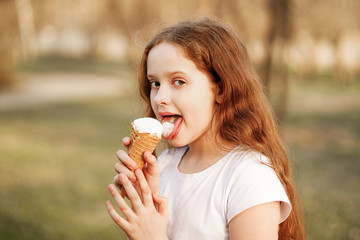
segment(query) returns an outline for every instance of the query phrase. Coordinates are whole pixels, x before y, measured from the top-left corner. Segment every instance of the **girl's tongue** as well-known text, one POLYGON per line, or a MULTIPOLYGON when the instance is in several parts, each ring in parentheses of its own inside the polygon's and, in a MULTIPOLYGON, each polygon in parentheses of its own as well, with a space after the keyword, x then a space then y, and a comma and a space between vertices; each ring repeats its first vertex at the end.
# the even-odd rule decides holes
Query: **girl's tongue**
POLYGON ((170 116, 164 117, 163 122, 162 120, 163 131, 162 136, 166 139, 168 140, 174 138, 178 133, 180 129, 180 125, 181 125, 183 119, 182 117, 178 115, 173 115, 175 116, 170 116))

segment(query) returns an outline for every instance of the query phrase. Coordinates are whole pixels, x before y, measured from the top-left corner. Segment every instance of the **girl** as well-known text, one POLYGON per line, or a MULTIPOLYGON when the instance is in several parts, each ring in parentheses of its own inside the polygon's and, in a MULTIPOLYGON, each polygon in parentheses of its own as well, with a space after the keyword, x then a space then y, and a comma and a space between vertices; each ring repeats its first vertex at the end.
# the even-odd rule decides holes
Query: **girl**
MULTIPOLYGON (((214 20, 202 19, 203 20, 181 22, 162 31, 145 47, 139 73, 140 92, 147 104, 147 115, 169 123, 173 128, 164 136, 172 147, 161 154, 157 160, 149 151, 143 154, 148 166, 143 170, 134 170, 134 163, 124 151, 120 150, 117 154, 120 162, 114 166, 118 174, 115 183, 124 187, 132 204, 132 208, 128 207, 112 183, 109 189, 125 218, 120 217, 109 200, 106 205, 112 218, 126 232, 130 239, 262 239, 306 239, 299 201, 292 178, 288 159, 281 142, 271 109, 263 90, 261 82, 252 65, 244 46, 231 29, 214 20)), ((123 138, 124 146, 131 144, 129 138, 123 138)))

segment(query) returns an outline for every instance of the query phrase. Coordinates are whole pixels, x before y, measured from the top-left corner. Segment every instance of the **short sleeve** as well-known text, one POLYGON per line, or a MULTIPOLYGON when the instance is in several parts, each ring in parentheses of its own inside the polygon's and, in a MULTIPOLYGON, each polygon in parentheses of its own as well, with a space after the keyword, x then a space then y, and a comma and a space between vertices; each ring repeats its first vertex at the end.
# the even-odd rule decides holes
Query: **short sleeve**
POLYGON ((238 214, 254 206, 275 201, 279 201, 281 205, 280 223, 286 220, 291 211, 291 205, 285 190, 274 170, 270 167, 259 162, 260 161, 255 159, 235 169, 230 180, 229 185, 227 204, 227 211, 226 215, 228 223, 229 221, 238 214))

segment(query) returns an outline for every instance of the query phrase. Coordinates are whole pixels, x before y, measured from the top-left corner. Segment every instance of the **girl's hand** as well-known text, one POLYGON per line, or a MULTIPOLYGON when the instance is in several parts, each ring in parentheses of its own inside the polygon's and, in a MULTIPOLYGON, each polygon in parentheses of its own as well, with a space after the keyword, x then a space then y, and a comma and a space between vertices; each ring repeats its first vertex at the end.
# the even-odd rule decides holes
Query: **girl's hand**
MULTIPOLYGON (((125 151, 121 150, 117 151, 117 156, 120 162, 115 165, 115 169, 118 174, 114 177, 114 182, 121 190, 123 198, 126 194, 121 185, 121 182, 118 177, 120 173, 125 174, 131 181, 133 185, 139 192, 139 188, 134 172, 136 168, 136 163, 129 156, 125 151)), ((155 156, 148 152, 144 152, 144 158, 146 163, 143 172, 148 183, 152 193, 159 194, 160 190, 160 174, 155 156)), ((124 137, 123 142, 124 146, 128 149, 131 142, 129 137, 124 137)))
POLYGON ((120 216, 114 207, 111 201, 107 201, 106 204, 107 209, 114 222, 123 229, 131 240, 141 239, 168 239, 166 234, 168 221, 167 203, 167 199, 151 193, 150 189, 141 170, 135 170, 135 176, 137 177, 140 187, 140 196, 132 185, 128 178, 123 174, 119 174, 118 178, 124 187, 131 202, 133 209, 129 207, 125 200, 120 195, 115 186, 111 183, 108 187, 109 191, 113 197, 117 205, 124 216, 124 218, 120 216))

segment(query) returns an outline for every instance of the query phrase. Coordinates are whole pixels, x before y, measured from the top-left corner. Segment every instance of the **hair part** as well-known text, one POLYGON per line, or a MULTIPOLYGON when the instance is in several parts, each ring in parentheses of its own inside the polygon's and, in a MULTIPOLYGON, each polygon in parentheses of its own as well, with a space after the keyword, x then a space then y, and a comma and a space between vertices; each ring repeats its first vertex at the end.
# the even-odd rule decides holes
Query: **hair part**
POLYGON ((141 97, 147 102, 147 116, 156 117, 151 107, 150 96, 151 87, 147 77, 147 58, 151 49, 162 42, 167 42, 179 47, 187 58, 193 61, 199 69, 212 76, 212 80, 218 85, 222 99, 215 114, 217 128, 219 137, 226 140, 260 152, 270 159, 271 166, 275 171, 282 183, 292 204, 292 210, 289 217, 279 227, 279 239, 306 239, 304 223, 302 212, 292 175, 289 160, 280 138, 272 109, 265 93, 263 85, 254 68, 244 45, 232 29, 216 20, 205 18, 195 21, 185 21, 166 28, 153 38, 144 50, 138 77, 141 97))

